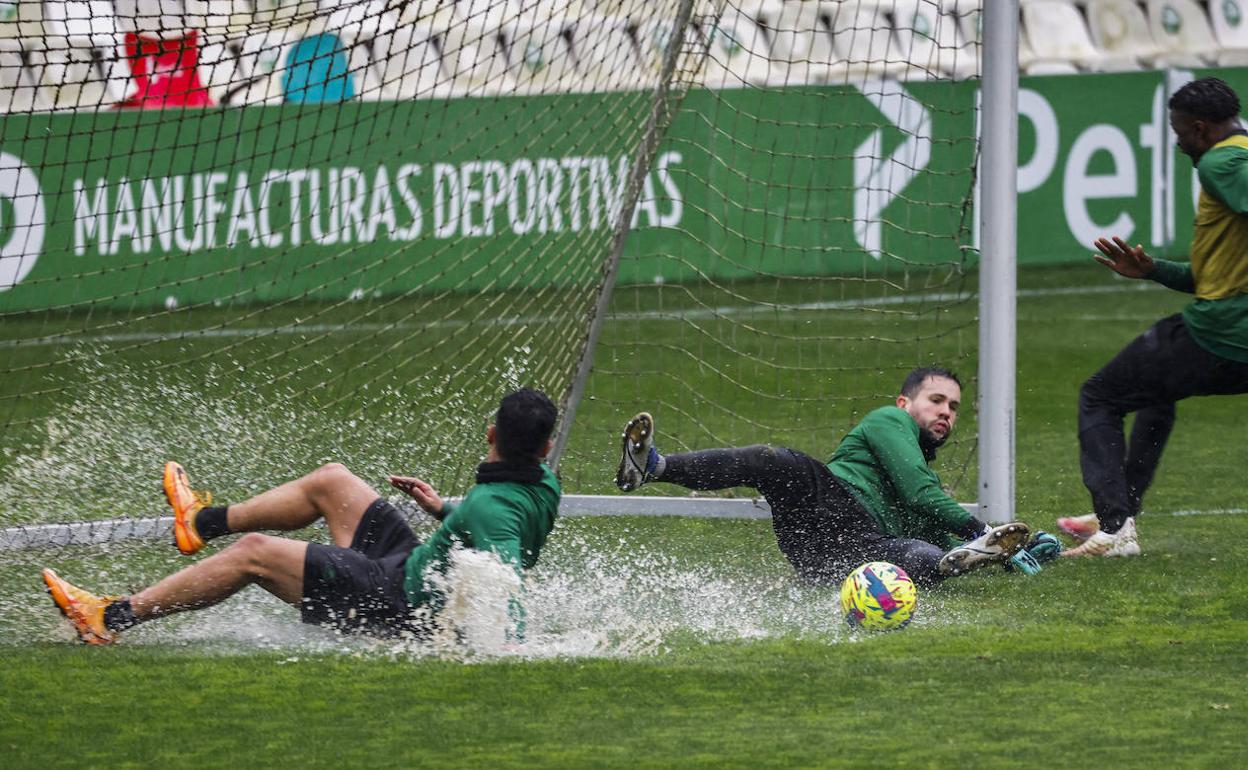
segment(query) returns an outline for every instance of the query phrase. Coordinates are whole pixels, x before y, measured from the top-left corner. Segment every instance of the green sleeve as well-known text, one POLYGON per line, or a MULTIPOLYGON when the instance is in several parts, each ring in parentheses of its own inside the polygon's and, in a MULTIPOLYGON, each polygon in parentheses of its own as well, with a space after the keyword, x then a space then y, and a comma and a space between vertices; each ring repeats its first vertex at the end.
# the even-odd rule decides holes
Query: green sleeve
POLYGON ((517 523, 513 518, 499 516, 483 505, 460 506, 458 515, 453 522, 453 531, 457 538, 468 547, 497 554, 503 562, 513 567, 523 577, 521 557, 521 537, 517 523))
POLYGON ((1154 270, 1146 276, 1150 280, 1154 281, 1173 290, 1188 293, 1194 293, 1195 289, 1194 277, 1192 273, 1190 264, 1170 261, 1162 259, 1154 259, 1154 270))
POLYGON ((1248 151, 1240 147, 1226 146, 1209 150, 1200 159, 1197 170, 1201 187, 1237 214, 1242 215, 1248 214, 1248 151))
POLYGON ((938 522, 946 531, 957 532, 965 530, 971 519, 971 515, 940 487, 938 476, 929 467, 918 444, 918 427, 905 411, 888 409, 877 412, 874 416, 881 421, 878 430, 868 430, 863 433, 898 495, 908 508, 924 517, 938 522))

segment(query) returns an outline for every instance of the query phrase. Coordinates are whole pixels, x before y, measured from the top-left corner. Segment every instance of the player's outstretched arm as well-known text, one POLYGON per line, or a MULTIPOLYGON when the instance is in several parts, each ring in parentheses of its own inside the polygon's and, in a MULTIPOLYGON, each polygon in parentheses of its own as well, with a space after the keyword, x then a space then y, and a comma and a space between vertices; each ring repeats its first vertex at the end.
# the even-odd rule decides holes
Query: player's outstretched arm
POLYGON ((445 503, 434 488, 426 482, 418 478, 392 475, 388 479, 391 485, 412 497, 422 509, 439 521, 444 519, 445 503))
POLYGON ((1093 258, 1098 262, 1108 267, 1124 277, 1137 279, 1146 277, 1152 273, 1155 267, 1153 259, 1145 253, 1142 245, 1130 246, 1120 238, 1116 236, 1111 239, 1103 238, 1097 239, 1094 244, 1101 254, 1093 254, 1093 258))

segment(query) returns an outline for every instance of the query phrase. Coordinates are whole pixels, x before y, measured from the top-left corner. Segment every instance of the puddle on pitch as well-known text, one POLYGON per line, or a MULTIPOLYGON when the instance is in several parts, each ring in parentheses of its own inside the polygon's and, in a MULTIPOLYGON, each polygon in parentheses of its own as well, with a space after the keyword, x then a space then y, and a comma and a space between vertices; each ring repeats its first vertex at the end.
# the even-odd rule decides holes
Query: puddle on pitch
MULTIPOLYGON (((717 563, 713 545, 688 554, 659 535, 637 535, 627 526, 582 524, 557 530, 525 589, 526 643, 517 646, 505 640, 505 598, 462 603, 456 629, 428 642, 398 642, 337 634, 299 623, 298 612, 255 587, 216 607, 159 620, 127 631, 123 645, 180 646, 204 655, 279 652, 291 660, 320 654, 444 657, 469 661, 513 657, 651 656, 691 644, 783 638, 839 643, 859 640, 844 628, 836 589, 801 587, 786 569, 731 568, 717 563)), ((429 455, 428 436, 377 438, 371 427, 410 421, 411 405, 398 390, 374 390, 369 418, 335 420, 313 411, 273 405, 273 393, 145 380, 115 364, 108 377, 76 394, 76 400, 43 426, 44 437, 28 446, 8 446, 0 474, 0 527, 122 516, 163 515, 157 480, 162 459, 179 459, 224 500, 239 500, 328 460, 347 458, 363 478, 378 478, 398 467, 433 478, 465 464, 451 453, 467 451, 462 437, 481 434, 483 416, 454 417, 462 405, 447 402, 447 451, 411 469, 410 458, 429 455)), ((188 563, 165 543, 129 541, 5 552, 0 560, 0 646, 74 640, 43 591, 38 571, 47 565, 88 589, 122 594, 146 586, 188 563)), ((952 623, 922 594, 915 625, 952 623)), ((513 365, 495 374, 506 383, 523 379, 525 372, 513 365)), ((83 367, 101 366, 85 356, 83 367)))
MULTIPOLYGON (((397 641, 342 634, 299 623, 297 610, 254 587, 215 607, 158 620, 127 631, 123 645, 181 647, 202 655, 241 655, 278 652, 292 663, 304 656, 332 655, 454 659, 469 662, 506 658, 647 657, 695 644, 784 638, 836 643, 869 641, 872 635, 852 635, 842 622, 837 590, 800 586, 790 576, 759 577, 682 564, 680 558, 649 545, 634 545, 628 560, 599 551, 592 539, 573 536, 560 544, 558 566, 550 560, 530 576, 524 598, 527 620, 526 642, 516 646, 505 639, 507 593, 489 592, 454 608, 455 631, 447 629, 426 641, 397 641)), ((73 643, 73 634, 43 593, 37 569, 46 562, 90 586, 139 586, 178 566, 175 556, 152 562, 149 555, 158 545, 125 547, 103 546, 17 554, 25 580, 17 581, 16 563, 6 564, 1 585, 18 589, 0 598, 0 645, 58 641, 73 643), (67 550, 79 552, 66 562, 67 550)), ((956 624, 922 596, 914 626, 956 624)))

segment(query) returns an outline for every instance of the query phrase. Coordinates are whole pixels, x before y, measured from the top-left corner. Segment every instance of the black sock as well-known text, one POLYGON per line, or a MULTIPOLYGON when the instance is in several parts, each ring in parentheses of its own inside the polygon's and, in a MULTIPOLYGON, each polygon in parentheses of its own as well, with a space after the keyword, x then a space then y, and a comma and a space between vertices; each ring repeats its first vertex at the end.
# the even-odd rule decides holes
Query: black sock
POLYGON ((128 598, 123 598, 110 602, 104 609, 104 624, 109 630, 117 632, 125 631, 138 623, 128 598))
POLYGON ((200 510, 194 517, 194 527, 197 533, 203 540, 207 541, 230 533, 227 517, 227 507, 208 507, 200 510))

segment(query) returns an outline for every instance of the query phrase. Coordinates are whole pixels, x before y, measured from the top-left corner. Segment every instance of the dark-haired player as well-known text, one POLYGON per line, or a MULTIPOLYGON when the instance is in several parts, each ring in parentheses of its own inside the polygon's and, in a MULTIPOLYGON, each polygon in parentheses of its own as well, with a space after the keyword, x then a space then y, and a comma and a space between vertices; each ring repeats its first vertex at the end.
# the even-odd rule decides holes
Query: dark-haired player
POLYGON ((474 486, 457 506, 446 503, 429 484, 415 477, 390 476, 390 484, 412 496, 421 507, 442 523, 422 545, 397 509, 342 464, 330 463, 307 475, 229 507, 206 507, 204 497, 191 490, 183 467, 171 461, 165 467, 164 488, 175 515, 175 541, 182 554, 195 554, 210 539, 233 533, 249 533, 222 550, 126 598, 98 597, 67 582, 46 568, 43 579, 57 607, 72 622, 82 642, 107 645, 132 625, 169 614, 211 606, 253 583, 302 610, 303 622, 382 634, 420 631, 413 618, 414 607, 437 608, 443 600, 430 573, 445 572, 452 545, 494 553, 520 574, 535 564, 554 523, 561 494, 560 484, 544 460, 550 449, 557 409, 544 393, 522 388, 504 397, 486 434, 489 449, 474 486), (255 533, 259 530, 295 531, 324 518, 333 546, 255 533))
POLYGON ((1059 519, 1059 527, 1086 540, 1064 556, 1132 556, 1140 553, 1135 522, 1174 423, 1177 401, 1193 396, 1248 393, 1248 134, 1240 123, 1240 99, 1226 83, 1216 78, 1204 78, 1184 85, 1169 99, 1170 123, 1181 151, 1194 162, 1201 186, 1188 265, 1149 257, 1140 244, 1132 247, 1119 237, 1097 239, 1095 259, 1126 278, 1147 278, 1172 289, 1196 295, 1182 312, 1158 321, 1082 385, 1079 403, 1079 435, 1082 478, 1091 495, 1095 517, 1059 519), (1126 413, 1136 413, 1129 443, 1125 441, 1123 425, 1126 413))
POLYGON ((888 561, 901 567, 917 582, 928 585, 986 564, 1007 561, 1022 548, 1029 532, 1026 524, 1012 523, 990 528, 972 516, 945 492, 929 464, 954 427, 961 401, 961 385, 955 374, 942 368, 924 367, 913 370, 904 380, 894 405, 873 410, 845 437, 827 464, 795 450, 764 445, 699 451, 662 456, 654 446, 654 421, 649 413, 640 413, 626 424, 616 485, 628 492, 647 482, 660 481, 700 490, 745 486, 759 490, 768 501, 779 548, 803 579, 817 583, 836 583, 863 561, 888 561))

